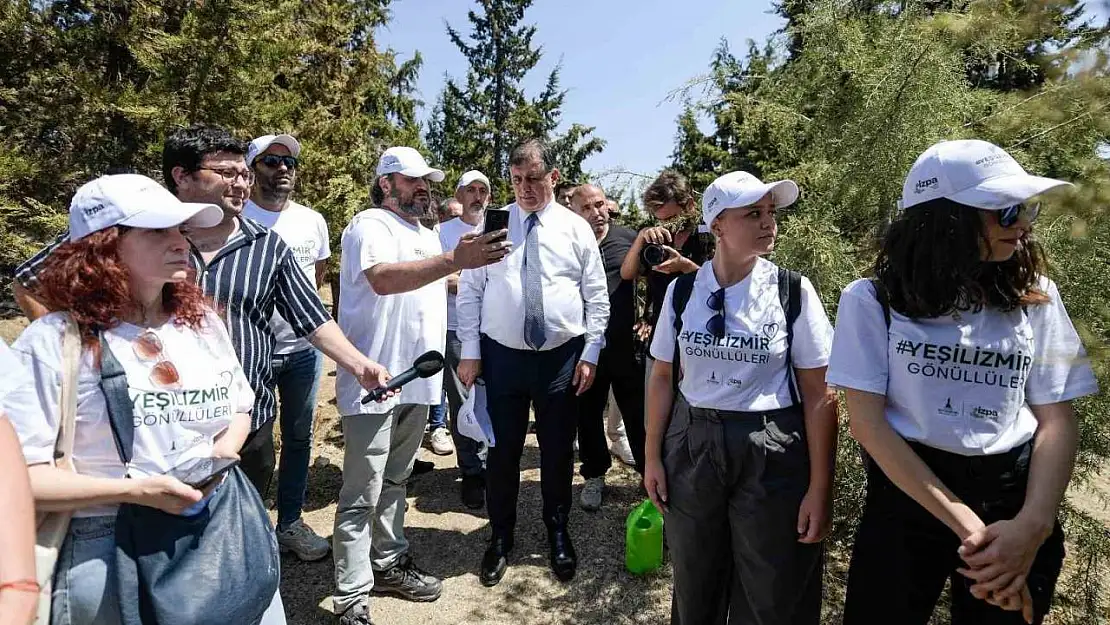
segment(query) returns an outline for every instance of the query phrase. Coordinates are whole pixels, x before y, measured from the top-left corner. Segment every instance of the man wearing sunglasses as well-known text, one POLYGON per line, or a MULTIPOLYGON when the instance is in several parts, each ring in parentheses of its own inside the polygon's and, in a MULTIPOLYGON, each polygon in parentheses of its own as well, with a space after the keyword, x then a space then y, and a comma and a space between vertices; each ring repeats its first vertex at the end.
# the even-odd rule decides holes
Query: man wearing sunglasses
MULTIPOLYGON (((269 323, 276 340, 272 362, 272 374, 280 400, 281 448, 277 482, 277 537, 280 545, 303 561, 314 561, 326 557, 329 551, 329 542, 314 532, 301 518, 307 482, 312 443, 314 409, 322 367, 322 357, 309 341, 296 335, 290 323, 275 311, 269 323)), ((268 134, 254 139, 248 149, 246 160, 256 179, 242 214, 278 234, 292 252, 297 264, 314 288, 323 283, 330 251, 328 229, 324 218, 317 212, 292 200, 301 148, 296 138, 287 134, 268 134)))

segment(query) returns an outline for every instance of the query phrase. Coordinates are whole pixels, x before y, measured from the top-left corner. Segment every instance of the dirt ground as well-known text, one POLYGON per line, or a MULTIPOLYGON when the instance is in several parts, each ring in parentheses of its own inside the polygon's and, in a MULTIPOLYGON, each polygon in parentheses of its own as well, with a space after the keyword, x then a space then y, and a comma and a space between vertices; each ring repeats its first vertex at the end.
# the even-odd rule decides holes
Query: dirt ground
MULTIPOLYGON (((454 455, 440 457, 423 448, 419 457, 436 462, 436 470, 411 480, 405 529, 419 566, 444 579, 443 596, 435 603, 421 604, 377 596, 372 600, 372 615, 377 625, 474 624, 536 625, 559 624, 603 625, 662 623, 669 621, 670 567, 640 578, 624 569, 624 518, 641 499, 635 472, 617 462, 609 474, 605 503, 600 511, 588 514, 575 506, 569 527, 579 555, 578 575, 569 585, 556 581, 547 564, 545 532, 540 518, 539 457, 535 436, 529 436, 522 465, 519 523, 509 571, 498 587, 484 588, 477 579, 478 565, 489 534, 487 516, 467 510, 459 499, 459 478, 454 455)), ((334 364, 328 361, 318 400, 317 425, 304 519, 321 535, 330 538, 337 494, 341 483, 342 437, 334 402, 334 364)), ((290 625, 321 625, 334 622, 330 598, 334 587, 332 557, 316 563, 303 563, 290 556, 283 556, 281 589, 290 625)), ((1093 480, 1090 488, 1073 488, 1072 501, 1110 525, 1110 510, 1099 493, 1110 493, 1110 477, 1105 472, 1093 480)), ((0 338, 11 343, 26 324, 25 319, 0 320, 0 338)), ((574 493, 577 498, 583 480, 576 476, 574 493)))

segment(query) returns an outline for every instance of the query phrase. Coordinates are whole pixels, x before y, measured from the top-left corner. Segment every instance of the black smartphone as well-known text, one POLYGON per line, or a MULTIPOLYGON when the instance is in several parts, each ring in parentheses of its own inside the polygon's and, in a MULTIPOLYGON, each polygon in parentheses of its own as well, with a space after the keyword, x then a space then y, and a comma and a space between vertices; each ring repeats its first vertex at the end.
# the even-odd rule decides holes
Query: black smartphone
POLYGON ((510 211, 503 209, 486 209, 485 212, 483 234, 488 234, 499 230, 508 229, 509 225, 509 221, 510 211))
POLYGON ((239 464, 239 459, 219 458, 198 458, 186 462, 165 473, 194 488, 203 489, 228 471, 239 464))

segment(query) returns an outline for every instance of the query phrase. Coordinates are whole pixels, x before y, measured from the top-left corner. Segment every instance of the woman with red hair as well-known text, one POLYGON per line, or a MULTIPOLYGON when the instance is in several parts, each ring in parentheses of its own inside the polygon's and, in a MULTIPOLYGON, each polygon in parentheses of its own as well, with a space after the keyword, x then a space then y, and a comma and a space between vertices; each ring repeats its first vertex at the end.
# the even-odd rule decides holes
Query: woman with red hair
MULTIPOLYGON (((218 493, 236 479, 201 481, 174 477, 185 466, 215 459, 235 459, 249 431, 249 414, 254 398, 223 323, 187 274, 189 245, 182 231, 192 227, 211 227, 222 219, 222 210, 216 205, 182 203, 154 181, 134 174, 100 177, 79 189, 70 206, 70 240, 52 255, 40 276, 42 297, 54 311, 29 326, 11 348, 33 376, 36 400, 2 405, 18 433, 29 471, 32 494, 39 511, 72 511, 73 517, 54 572, 51 624, 114 625, 125 622, 131 589, 119 579, 117 549, 124 510, 158 510, 178 518, 213 510, 218 493), (54 466, 54 451, 61 420, 60 389, 66 366, 61 345, 70 319, 80 331, 81 347, 76 382, 77 402, 71 472, 54 466), (106 380, 112 368, 122 368, 131 410, 122 410, 106 380)), ((276 594, 271 591, 273 605, 262 623, 285 623, 276 594)), ((263 553, 253 565, 265 568, 263 553)), ((218 614, 222 606, 201 607, 218 614)), ((184 612, 199 606, 181 606, 184 612)))

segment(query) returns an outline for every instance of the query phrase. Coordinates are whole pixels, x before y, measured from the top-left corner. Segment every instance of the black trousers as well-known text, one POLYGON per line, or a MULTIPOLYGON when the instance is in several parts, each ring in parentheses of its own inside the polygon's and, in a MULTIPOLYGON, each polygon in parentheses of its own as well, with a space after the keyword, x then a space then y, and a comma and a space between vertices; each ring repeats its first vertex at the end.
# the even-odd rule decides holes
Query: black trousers
MULTIPOLYGON (((802 406, 762 412, 734 412, 691 407, 682 394, 677 394, 662 448, 669 497, 664 526, 670 550, 674 576, 671 625, 819 625, 822 593, 823 544, 799 544, 797 526, 798 510, 809 485, 809 458, 802 406)), ((872 625, 885 625, 891 621, 879 620, 872 625)))
POLYGON ((263 500, 267 498, 276 466, 276 454, 273 436, 273 430, 276 419, 270 419, 257 430, 250 433, 246 439, 240 451, 240 467, 248 479, 258 492, 263 500))
POLYGON ((579 457, 581 461, 580 474, 587 479, 604 476, 612 463, 605 431, 605 414, 610 388, 624 421, 625 428, 635 461, 636 470, 642 474, 644 465, 645 429, 644 397, 645 387, 644 377, 636 358, 636 348, 630 340, 627 344, 614 343, 601 350, 595 379, 590 389, 580 397, 580 407, 578 427, 579 457))
MULTIPOLYGON (((856 537, 849 574, 844 620, 845 625, 870 625, 877 622, 898 625, 925 625, 929 620, 946 581, 951 580, 951 624, 956 625, 1017 625, 1024 622, 1020 612, 1007 612, 970 595, 971 582, 954 570, 964 564, 956 553, 961 541, 952 531, 892 483, 874 462, 867 462, 868 489, 864 513, 856 537)), ((967 457, 910 442, 911 446, 940 479, 987 524, 1015 517, 1024 503, 1032 444, 1027 443, 1000 455, 967 457)), ((1027 580, 1034 603, 1035 623, 1041 624, 1049 608, 1064 555, 1064 537, 1059 522, 1038 552, 1027 580)))
POLYGON ((509 348, 483 335, 481 341, 482 377, 486 384, 487 404, 496 442, 489 450, 486 475, 487 507, 494 536, 511 536, 516 523, 520 475, 520 461, 527 432, 530 405, 534 407, 537 436, 541 455, 541 486, 543 501, 543 521, 549 528, 566 526, 572 501, 573 443, 576 432, 578 402, 572 382, 574 371, 584 345, 584 338, 578 337, 548 351, 526 351, 509 348))

